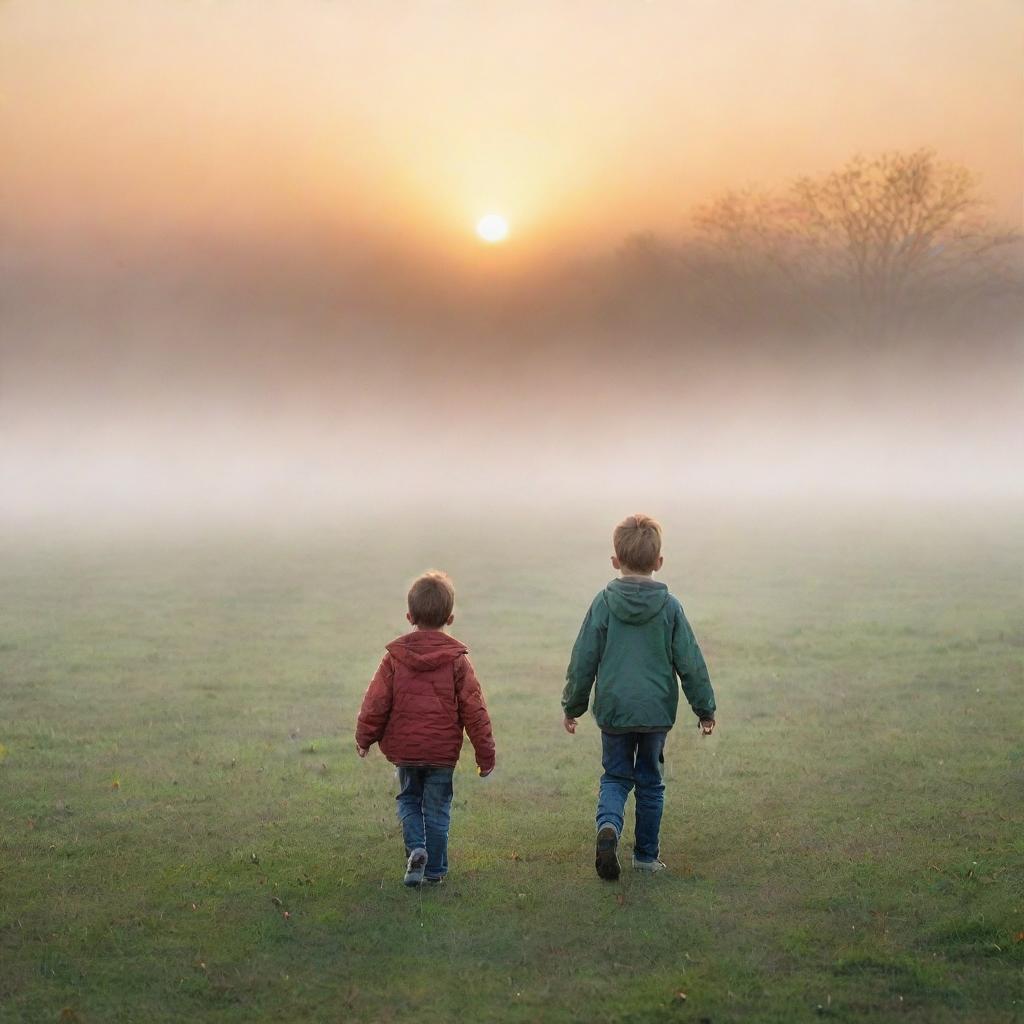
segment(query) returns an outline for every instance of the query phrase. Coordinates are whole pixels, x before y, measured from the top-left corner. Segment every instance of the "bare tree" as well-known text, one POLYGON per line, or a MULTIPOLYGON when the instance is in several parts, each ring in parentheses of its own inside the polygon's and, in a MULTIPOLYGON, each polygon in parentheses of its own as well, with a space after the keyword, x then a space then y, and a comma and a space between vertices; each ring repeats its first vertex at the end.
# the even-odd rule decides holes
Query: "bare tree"
POLYGON ((697 211, 694 222, 700 236, 730 258, 739 280, 765 274, 770 267, 808 309, 848 321, 850 313, 861 332, 882 340, 912 314, 945 295, 973 298, 1008 283, 1007 247, 1020 238, 1016 232, 1001 229, 990 220, 973 175, 966 168, 939 160, 931 150, 923 149, 908 153, 890 152, 873 158, 855 157, 839 170, 817 178, 799 178, 781 200, 760 192, 730 193, 697 211), (845 294, 846 304, 835 300, 845 294))
POLYGON ((773 300, 791 304, 795 297, 815 309, 818 316, 827 316, 828 312, 809 270, 804 241, 795 227, 797 223, 791 200, 753 188, 726 193, 696 210, 693 219, 697 237, 703 244, 691 266, 692 271, 703 276, 723 308, 730 309, 739 301, 755 304, 762 309, 773 300))
POLYGON ((748 276, 762 272, 766 262, 777 265, 787 262, 784 257, 788 244, 784 206, 769 193, 750 188, 731 191, 698 208, 694 216, 694 223, 699 233, 713 246, 730 257, 739 276, 748 276))
POLYGON ((872 159, 856 157, 839 170, 818 179, 800 178, 793 186, 792 226, 806 248, 805 256, 842 268, 854 284, 857 311, 863 328, 882 336, 899 323, 923 292, 951 277, 977 277, 977 271, 996 271, 991 258, 1015 238, 1014 233, 1000 230, 990 223, 973 175, 964 167, 939 161, 931 150, 924 149, 909 153, 886 153, 872 159))

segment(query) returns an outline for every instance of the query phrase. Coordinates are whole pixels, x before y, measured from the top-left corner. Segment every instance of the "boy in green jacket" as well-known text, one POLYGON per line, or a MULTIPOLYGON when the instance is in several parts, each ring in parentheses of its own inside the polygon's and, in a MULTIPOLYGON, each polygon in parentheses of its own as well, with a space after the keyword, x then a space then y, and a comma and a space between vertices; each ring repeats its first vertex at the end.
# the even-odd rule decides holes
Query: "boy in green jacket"
POLYGON ((596 870, 601 879, 616 880, 621 872, 617 852, 628 794, 635 788, 636 820, 632 863, 635 870, 657 872, 667 867, 659 858, 659 835, 664 801, 663 750, 667 734, 675 722, 678 702, 677 674, 689 704, 699 720, 702 736, 711 734, 715 725, 715 700, 705 661, 679 601, 651 575, 662 567, 660 524, 640 514, 628 517, 614 530, 612 566, 621 574, 593 599, 573 648, 562 698, 565 731, 575 734, 577 718, 587 710, 591 689, 596 681, 593 715, 602 732, 603 766, 597 810, 596 870))

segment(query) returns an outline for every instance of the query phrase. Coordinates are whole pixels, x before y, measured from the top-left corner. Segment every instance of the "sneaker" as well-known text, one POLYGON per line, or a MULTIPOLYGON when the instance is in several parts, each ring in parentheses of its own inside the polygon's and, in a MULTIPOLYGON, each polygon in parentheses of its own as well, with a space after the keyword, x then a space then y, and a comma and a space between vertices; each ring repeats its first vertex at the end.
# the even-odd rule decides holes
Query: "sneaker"
POLYGON ((617 855, 618 834, 613 826, 604 826, 598 832, 597 836, 595 865, 598 876, 605 880, 614 881, 620 877, 620 865, 617 855))
POLYGON ((429 885, 436 886, 441 885, 444 881, 445 876, 425 876, 423 881, 429 885))
POLYGON ((667 865, 659 859, 651 861, 638 860, 634 854, 632 861, 632 866, 634 870, 648 873, 656 873, 666 869, 667 865))
POLYGON ((428 857, 426 849, 422 848, 417 848, 412 850, 409 856, 403 881, 406 886, 415 887, 422 884, 428 857))

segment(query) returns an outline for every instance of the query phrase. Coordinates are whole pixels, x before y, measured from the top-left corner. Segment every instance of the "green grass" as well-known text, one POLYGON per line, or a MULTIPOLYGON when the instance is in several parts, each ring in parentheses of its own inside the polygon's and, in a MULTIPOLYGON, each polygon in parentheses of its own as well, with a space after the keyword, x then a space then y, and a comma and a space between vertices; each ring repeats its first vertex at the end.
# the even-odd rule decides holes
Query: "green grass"
POLYGON ((639 1021, 1024 1021, 1024 697, 1021 586, 1024 551, 1015 509, 966 522, 953 513, 789 517, 782 508, 754 516, 666 513, 666 580, 681 597, 707 654, 720 702, 720 730, 701 741, 687 716, 669 739, 663 855, 672 872, 602 884, 591 869, 599 736, 588 718, 574 739, 561 732, 558 701, 567 654, 591 594, 607 579, 607 524, 554 515, 536 523, 322 531, 170 539, 7 536, 0 559, 0 1021, 639 1021), (469 644, 492 711, 500 762, 493 780, 477 780, 468 754, 457 772, 449 881, 441 890, 405 891, 391 767, 376 753, 358 762, 350 736, 359 700, 385 643, 404 628, 403 588, 412 574, 437 563, 453 572, 459 591, 455 634, 469 644))

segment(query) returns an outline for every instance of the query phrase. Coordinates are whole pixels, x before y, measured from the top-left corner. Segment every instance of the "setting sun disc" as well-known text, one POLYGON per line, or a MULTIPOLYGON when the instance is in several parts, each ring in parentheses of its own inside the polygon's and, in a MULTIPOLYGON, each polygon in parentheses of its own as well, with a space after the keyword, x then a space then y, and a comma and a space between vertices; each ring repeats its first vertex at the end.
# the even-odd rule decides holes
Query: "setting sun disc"
POLYGON ((505 240, 508 235, 508 223, 500 214, 490 213, 481 218, 476 225, 476 233, 481 240, 490 244, 494 244, 505 240))

